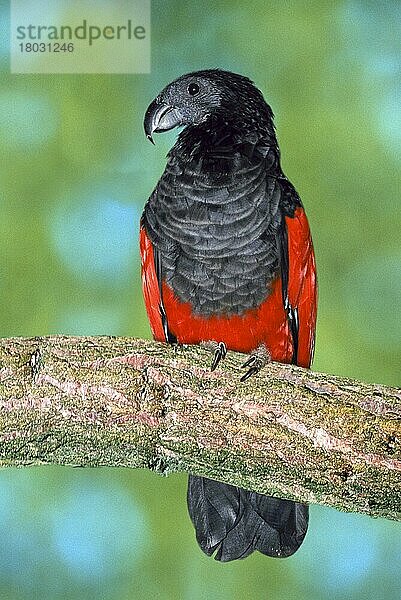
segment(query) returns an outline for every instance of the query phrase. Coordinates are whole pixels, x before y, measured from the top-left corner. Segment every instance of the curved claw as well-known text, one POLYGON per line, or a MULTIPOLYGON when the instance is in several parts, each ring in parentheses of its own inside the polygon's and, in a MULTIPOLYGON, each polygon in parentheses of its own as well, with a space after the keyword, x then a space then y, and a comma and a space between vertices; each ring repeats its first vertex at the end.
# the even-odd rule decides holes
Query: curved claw
POLYGON ((254 374, 259 372, 264 366, 270 362, 270 355, 268 351, 264 345, 262 345, 257 348, 241 366, 241 368, 248 368, 247 372, 240 378, 240 381, 243 382, 250 378, 254 374))
MULTIPOLYGON (((248 369, 248 370, 240 379, 241 382, 244 382, 254 374, 258 372, 259 372, 260 368, 256 366, 254 366, 248 369)), ((246 365, 242 365, 243 367, 246 365)))
POLYGON ((218 345, 217 349, 215 351, 214 356, 211 367, 211 371, 214 371, 217 367, 221 360, 224 359, 227 353, 227 349, 225 344, 223 343, 225 342, 220 342, 218 345))
POLYGON ((250 367, 254 365, 256 361, 257 360, 255 355, 251 355, 241 366, 241 368, 243 368, 250 367))

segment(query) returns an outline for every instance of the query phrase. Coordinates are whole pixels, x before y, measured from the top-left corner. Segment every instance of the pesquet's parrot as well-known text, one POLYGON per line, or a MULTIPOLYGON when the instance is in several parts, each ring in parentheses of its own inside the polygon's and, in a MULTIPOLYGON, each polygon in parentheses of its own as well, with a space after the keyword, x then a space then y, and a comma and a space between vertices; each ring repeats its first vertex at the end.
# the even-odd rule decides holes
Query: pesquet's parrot
MULTIPOLYGON (((272 112, 261 93, 247 77, 213 68, 183 75, 165 87, 147 109, 144 122, 146 136, 153 142, 153 134, 184 126, 168 156, 165 170, 145 206, 141 221, 140 242, 144 299, 154 338, 160 341, 194 344, 204 343, 214 351, 213 368, 224 358, 227 349, 250 354, 242 380, 256 373, 269 359, 309 367, 313 356, 317 304, 315 259, 308 222, 299 195, 282 171, 272 112)), ((190 474, 187 497, 189 513, 196 530, 197 541, 203 551, 221 561, 244 558, 256 550, 269 556, 284 557, 292 555, 302 543, 308 527, 308 507, 303 504, 267 496, 190 474)))

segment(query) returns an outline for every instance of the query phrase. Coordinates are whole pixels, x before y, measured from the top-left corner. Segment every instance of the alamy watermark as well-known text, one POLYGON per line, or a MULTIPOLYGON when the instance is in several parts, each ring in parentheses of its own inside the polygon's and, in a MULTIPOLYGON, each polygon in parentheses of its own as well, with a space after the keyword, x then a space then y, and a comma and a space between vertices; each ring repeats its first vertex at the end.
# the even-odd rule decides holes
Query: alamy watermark
POLYGON ((113 2, 86 0, 11 0, 11 72, 16 73, 148 73, 150 69, 150 0, 118 0, 113 2))

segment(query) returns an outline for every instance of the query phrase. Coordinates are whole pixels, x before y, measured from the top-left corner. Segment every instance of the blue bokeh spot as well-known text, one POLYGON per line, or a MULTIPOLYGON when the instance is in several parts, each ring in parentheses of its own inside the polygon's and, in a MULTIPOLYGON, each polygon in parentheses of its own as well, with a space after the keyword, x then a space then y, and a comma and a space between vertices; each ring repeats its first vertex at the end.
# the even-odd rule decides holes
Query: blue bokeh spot
POLYGON ((76 275, 85 280, 97 280, 114 284, 118 283, 132 271, 137 243, 139 215, 137 209, 133 206, 126 205, 117 200, 106 197, 96 197, 80 204, 61 204, 52 219, 51 226, 51 233, 53 242, 60 257, 69 269, 76 275))
POLYGON ((75 577, 83 579, 103 578, 114 575, 113 570, 119 570, 128 560, 132 568, 134 557, 140 556, 146 545, 147 529, 144 517, 128 495, 124 493, 122 489, 110 490, 91 488, 79 488, 65 502, 54 516, 53 533, 55 546, 61 558, 72 571, 75 577))
POLYGON ((59 481, 59 490, 53 490, 51 481, 53 470, 41 469, 2 470, 0 497, 0 586, 6 582, 24 592, 24 598, 32 598, 32 581, 40 582, 40 592, 37 597, 56 598, 64 597, 66 581, 90 588, 98 585, 100 580, 105 588, 128 569, 134 570, 148 543, 148 524, 146 518, 133 499, 120 485, 105 487, 103 478, 100 482, 89 481, 74 471, 59 481))
POLYGON ((329 598, 351 598, 354 589, 368 579, 378 557, 379 551, 380 521, 375 522, 370 517, 354 514, 345 514, 335 510, 318 507, 313 507, 311 518, 311 526, 303 550, 297 556, 297 562, 304 567, 304 571, 309 574, 311 585, 319 584, 319 581, 325 581, 329 598))

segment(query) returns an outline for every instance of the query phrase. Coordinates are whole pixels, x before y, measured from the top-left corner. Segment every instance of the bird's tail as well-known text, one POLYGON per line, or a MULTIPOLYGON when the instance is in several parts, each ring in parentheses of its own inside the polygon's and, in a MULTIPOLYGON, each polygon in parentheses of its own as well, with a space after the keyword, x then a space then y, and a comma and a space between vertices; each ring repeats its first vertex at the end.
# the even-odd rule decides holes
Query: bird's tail
POLYGON ((209 556, 217 550, 215 559, 223 562, 245 558, 255 550, 272 557, 288 557, 298 549, 305 537, 308 525, 308 506, 288 500, 284 500, 244 490, 230 485, 204 478, 189 475, 187 500, 190 517, 195 527, 197 540, 202 550, 209 556))

